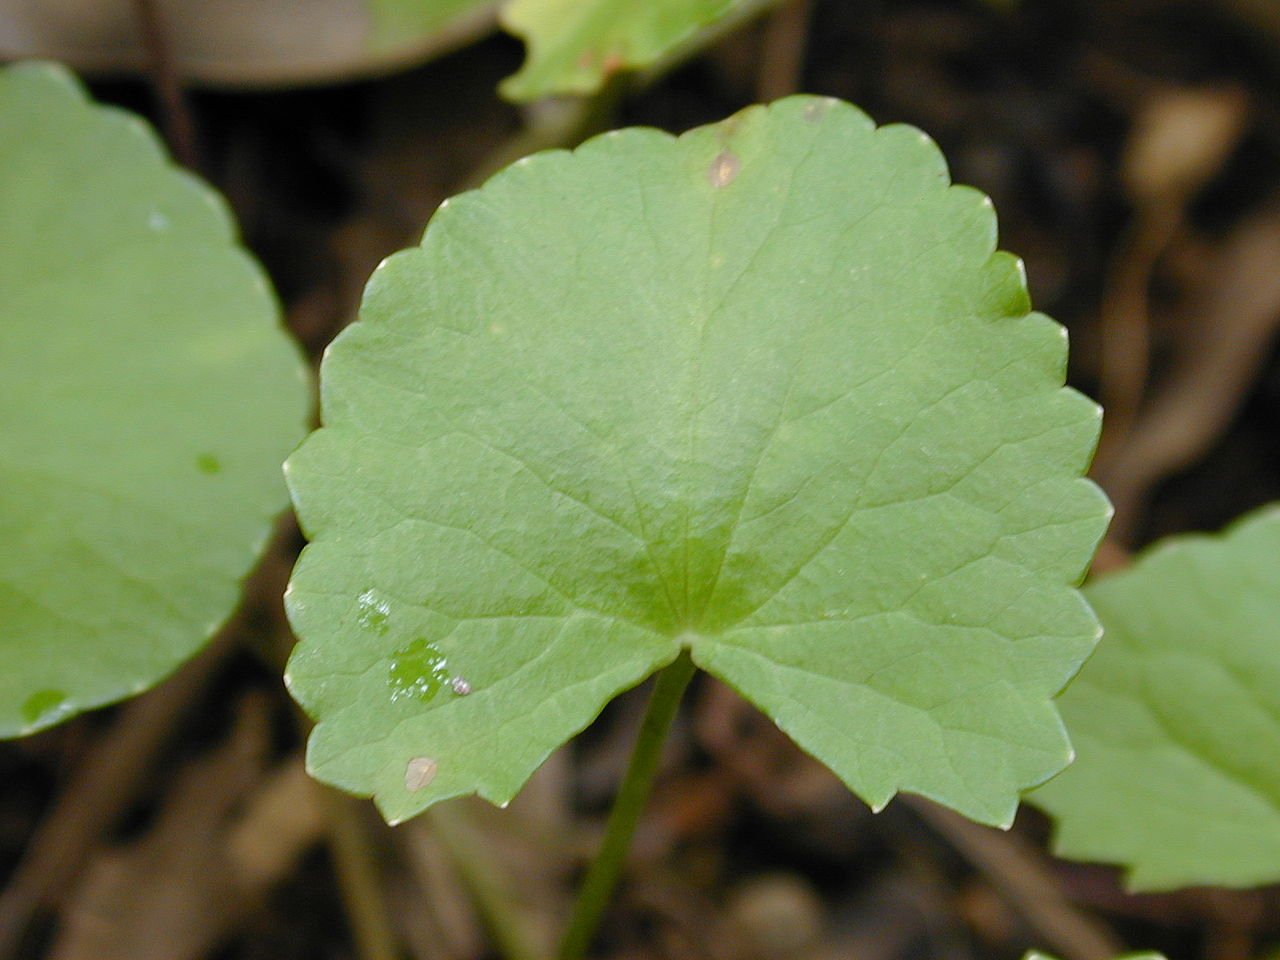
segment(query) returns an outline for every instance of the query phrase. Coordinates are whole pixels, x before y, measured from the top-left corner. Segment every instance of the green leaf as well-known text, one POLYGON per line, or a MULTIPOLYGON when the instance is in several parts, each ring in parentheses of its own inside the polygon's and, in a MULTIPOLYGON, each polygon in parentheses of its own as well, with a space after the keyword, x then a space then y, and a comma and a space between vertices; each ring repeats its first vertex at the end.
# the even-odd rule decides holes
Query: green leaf
POLYGON ((1097 653, 1060 699, 1061 707, 1080 755, 1073 767, 1030 797, 1057 820, 1056 851, 1064 857, 1122 864, 1134 889, 1157 890, 1203 884, 1250 886, 1280 880, 1280 602, 1280 508, 1272 507, 1240 521, 1220 536, 1186 536, 1170 539, 1144 554, 1130 569, 1104 577, 1086 591, 1107 631, 1097 653))
POLYGON ((648 0, 639 4, 630 0, 510 0, 500 16, 505 28, 527 41, 527 60, 521 70, 501 85, 503 95, 516 100, 530 100, 554 94, 592 93, 614 72, 650 65, 701 28, 722 18, 744 0, 648 0))
POLYGON ((304 431, 309 389, 299 355, 278 325, 278 311, 261 271, 234 242, 228 211, 209 188, 169 164, 151 131, 133 115, 93 105, 70 75, 54 65, 28 64, 0 70, 0 363, 0 701, 0 737, 31 732, 81 710, 120 699, 156 682, 204 643, 236 606, 240 579, 249 571, 285 498, 277 466, 304 431))
POLYGON ((1104 496, 1082 476, 1100 427, 1097 406, 1062 386, 1067 345, 1061 327, 1029 310, 1020 261, 998 252, 991 202, 971 189, 949 187, 944 161, 927 137, 910 127, 876 127, 841 101, 797 96, 676 137, 636 128, 524 160, 438 210, 420 247, 391 257, 370 280, 360 319, 332 344, 322 370, 323 423, 285 468, 309 545, 295 571, 287 606, 300 640, 287 676, 295 696, 318 721, 308 758, 318 778, 375 799, 393 822, 460 793, 505 803, 550 752, 592 721, 607 700, 689 649, 696 663, 735 686, 877 809, 899 789, 927 795, 987 823, 1009 823, 1020 791, 1060 771, 1071 752, 1052 700, 1093 648, 1098 625, 1075 587, 1109 516, 1104 496))
MULTIPOLYGON (((698 31, 749 5, 752 0, 649 0, 640 4, 629 0, 508 0, 499 15, 504 27, 526 41, 527 55, 523 69, 500 85, 503 95, 514 100, 533 100, 548 96, 593 93, 616 72, 650 66, 696 36, 698 31)), ((473 21, 496 4, 491 0, 367 0, 375 27, 374 38, 381 47, 402 43, 407 38, 454 30, 473 21)))
MULTIPOLYGON (((1158 952, 1150 951, 1141 951, 1137 952, 1126 953, 1117 957, 1116 960, 1165 960, 1164 956, 1158 952)), ((1032 950, 1027 952, 1024 956, 1023 960, 1056 960, 1056 958, 1036 950, 1032 950)))

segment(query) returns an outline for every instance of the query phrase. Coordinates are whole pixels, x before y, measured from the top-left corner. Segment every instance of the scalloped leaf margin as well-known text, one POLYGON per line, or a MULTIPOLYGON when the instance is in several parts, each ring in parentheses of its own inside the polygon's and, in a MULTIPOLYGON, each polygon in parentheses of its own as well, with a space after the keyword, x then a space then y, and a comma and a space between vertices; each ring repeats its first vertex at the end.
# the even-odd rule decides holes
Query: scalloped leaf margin
POLYGON ((1022 790, 1059 772, 1071 754, 1053 699, 1094 647, 1099 627, 1076 587, 1110 516, 1105 497, 1083 477, 1101 422, 1096 405, 1063 386, 1067 342, 1060 326, 1030 310, 1020 262, 997 249, 992 204, 973 189, 952 187, 937 147, 913 127, 877 127, 854 107, 828 98, 793 97, 675 137, 649 129, 629 129, 523 160, 437 211, 420 247, 393 256, 370 280, 359 320, 333 343, 322 366, 322 426, 287 463, 287 478, 309 543, 293 575, 286 606, 300 641, 288 668, 289 688, 318 723, 308 746, 309 767, 321 780, 374 799, 393 823, 461 793, 506 803, 550 752, 590 723, 608 700, 690 649, 697 665, 735 686, 876 809, 901 789, 926 795, 985 823, 1008 825, 1022 790))

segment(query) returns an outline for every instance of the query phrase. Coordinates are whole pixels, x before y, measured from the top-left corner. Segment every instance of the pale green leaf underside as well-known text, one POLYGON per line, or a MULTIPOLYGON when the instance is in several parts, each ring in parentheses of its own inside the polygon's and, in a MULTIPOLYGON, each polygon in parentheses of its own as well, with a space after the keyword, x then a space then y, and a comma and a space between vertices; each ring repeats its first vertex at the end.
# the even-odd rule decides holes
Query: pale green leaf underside
POLYGON ((522 0, 509 0, 500 17, 506 29, 527 41, 527 60, 519 72, 502 83, 502 94, 516 100, 529 100, 554 94, 587 94, 599 88, 609 74, 652 64, 704 26, 722 18, 741 0, 522 0))
POLYGON ((22 734, 152 685, 198 648, 231 612, 275 514, 287 503, 277 465, 303 433, 309 394, 299 356, 278 325, 277 308, 260 271, 235 244, 227 211, 211 190, 170 165, 153 134, 135 116, 93 105, 69 74, 53 65, 27 64, 0 71, 0 381, 0 737, 22 734))
POLYGON ((1134 889, 1152 890, 1203 884, 1250 886, 1280 880, 1280 511, 1273 507, 1250 516, 1217 537, 1178 537, 1148 552, 1129 569, 1106 577, 1086 590, 1107 632, 1096 654, 1059 702, 1080 757, 1068 771, 1031 796, 1057 820, 1056 850, 1065 857, 1122 864, 1134 889))
MULTIPOLYGON (((1164 956, 1160 953, 1149 951, 1140 951, 1138 952, 1126 953, 1117 957, 1116 960, 1165 960, 1164 956)), ((1036 950, 1032 950, 1025 954, 1023 960, 1056 960, 1056 958, 1036 950)))
POLYGON ((374 48, 391 49, 417 43, 432 35, 457 31, 468 32, 471 24, 488 18, 490 22, 498 0, 367 0, 369 12, 373 27, 372 38, 374 48))
POLYGON ((1092 649, 1098 627, 1075 587, 1108 518, 1106 499, 1082 476, 1100 426, 1096 406, 1063 386, 1064 331, 1029 308, 1019 261, 995 251, 995 214, 978 192, 950 187, 940 153, 917 129, 875 126, 847 103, 798 96, 676 137, 632 128, 525 160, 438 210, 420 247, 391 257, 371 279, 360 319, 331 345, 322 372, 323 427, 290 459, 286 473, 310 544, 296 569, 287 606, 301 641, 289 668, 290 688, 319 723, 310 743, 310 769, 323 780, 375 798, 388 818, 401 821, 440 799, 472 792, 506 802, 548 753, 590 722, 608 699, 690 648, 696 663, 735 686, 876 808, 901 789, 930 796, 986 823, 1008 823, 1021 790, 1058 772, 1071 753, 1052 699, 1092 649))

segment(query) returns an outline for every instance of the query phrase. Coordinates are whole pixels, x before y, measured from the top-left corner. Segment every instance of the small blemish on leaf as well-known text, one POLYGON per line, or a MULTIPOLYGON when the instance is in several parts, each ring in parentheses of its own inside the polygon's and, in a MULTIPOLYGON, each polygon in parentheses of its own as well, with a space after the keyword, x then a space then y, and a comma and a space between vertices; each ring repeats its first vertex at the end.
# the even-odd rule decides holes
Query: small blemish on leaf
POLYGON ((472 692, 472 686, 467 680, 461 677, 454 677, 451 682, 451 688, 454 694, 458 696, 466 696, 472 692))
POLYGON ((624 65, 624 59, 620 51, 613 51, 606 55, 601 64, 601 70, 604 77, 608 78, 622 69, 624 65))
POLYGON ((208 453, 200 454, 196 459, 196 465, 200 472, 209 475, 215 475, 221 472, 222 466, 218 458, 212 454, 208 453))
POLYGON ((717 155, 713 161, 708 171, 708 178, 713 187, 722 188, 733 182, 740 170, 741 163, 737 156, 731 152, 726 150, 717 155))
POLYGON ((803 119, 810 122, 815 122, 823 118, 831 107, 831 100, 819 100, 811 103, 806 106, 803 112, 803 119))
POLYGON ((409 761, 406 767, 404 780, 406 789, 411 792, 416 792, 426 788, 434 781, 438 771, 438 764, 434 759, 427 757, 415 757, 409 761))

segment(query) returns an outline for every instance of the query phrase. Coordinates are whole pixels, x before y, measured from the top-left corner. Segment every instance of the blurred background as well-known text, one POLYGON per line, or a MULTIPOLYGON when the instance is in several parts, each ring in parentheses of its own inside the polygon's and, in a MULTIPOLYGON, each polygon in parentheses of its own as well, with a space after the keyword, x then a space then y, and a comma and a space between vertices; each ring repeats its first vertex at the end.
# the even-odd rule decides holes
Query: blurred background
MULTIPOLYGON (((570 145, 597 130, 644 123, 676 132, 799 90, 855 101, 878 121, 915 123, 940 142, 957 180, 988 192, 999 210, 1003 247, 1024 256, 1034 301, 1071 331, 1071 380, 1109 411, 1095 473, 1118 509, 1098 568, 1122 566, 1132 550, 1167 532, 1214 529, 1280 493, 1280 0, 803 0, 757 5, 657 69, 611 81, 597 97, 511 105, 496 90, 521 64, 522 43, 496 29, 492 6, 462 1, 425 20, 401 0, 0 0, 0 58, 55 57, 84 72, 97 96, 152 118, 177 155, 227 195, 249 246, 272 274, 291 328, 313 359, 355 313, 364 281, 381 258, 416 241, 436 205, 534 148, 570 145)), ((301 539, 287 518, 238 615, 208 650, 152 693, 25 740, 0 743, 0 957, 121 960, 341 958, 439 960, 538 956, 553 942, 630 750, 645 691, 621 696, 586 735, 556 754, 508 811, 453 802, 393 832, 363 803, 322 790, 301 773, 303 727, 278 679, 292 641, 278 602, 301 539)), ((691 692, 633 851, 632 866, 600 939, 600 957, 730 960, 1013 958, 1036 946, 1068 960, 1105 960, 1122 949, 1160 948, 1173 960, 1280 959, 1280 889, 1128 896, 1116 870, 1052 859, 1047 820, 1026 808, 1009 835, 972 825, 922 801, 902 798, 874 817, 830 775, 727 689, 701 676, 691 692)))

